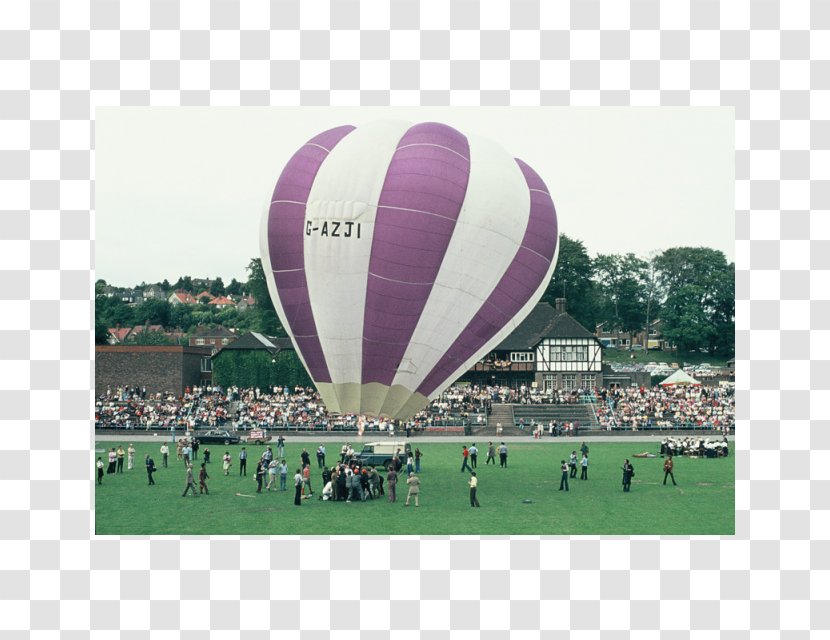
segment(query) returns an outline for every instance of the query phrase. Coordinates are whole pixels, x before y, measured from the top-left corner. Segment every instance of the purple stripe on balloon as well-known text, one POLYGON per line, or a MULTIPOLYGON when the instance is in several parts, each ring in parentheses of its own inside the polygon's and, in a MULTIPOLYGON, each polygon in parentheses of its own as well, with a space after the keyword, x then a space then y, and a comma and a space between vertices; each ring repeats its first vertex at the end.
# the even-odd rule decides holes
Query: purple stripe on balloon
POLYGON ((307 365, 311 376, 316 382, 332 382, 317 332, 316 325, 310 303, 303 253, 305 216, 308 197, 320 167, 336 144, 355 128, 350 124, 323 132, 310 140, 290 159, 279 178, 273 193, 268 220, 268 247, 275 284, 290 330, 307 365))
POLYGON ((376 382, 391 385, 431 291, 445 254, 466 194, 470 166, 468 140, 452 127, 436 123, 423 123, 411 127, 401 139, 390 163, 379 200, 375 222, 369 268, 363 334, 362 383, 376 382))
POLYGON ((554 205, 541 178, 525 163, 517 159, 517 163, 525 178, 531 195, 528 222, 522 242, 513 260, 493 291, 472 319, 417 389, 418 393, 429 396, 489 341, 525 306, 542 283, 548 271, 556 248, 558 227, 554 205))

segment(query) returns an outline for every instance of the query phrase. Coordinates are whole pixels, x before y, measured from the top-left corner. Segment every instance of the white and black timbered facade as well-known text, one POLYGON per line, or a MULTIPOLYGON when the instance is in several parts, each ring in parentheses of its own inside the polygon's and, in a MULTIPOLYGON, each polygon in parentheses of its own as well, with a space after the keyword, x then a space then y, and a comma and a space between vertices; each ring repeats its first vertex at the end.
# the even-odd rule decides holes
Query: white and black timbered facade
POLYGON ((534 386, 542 391, 561 389, 567 391, 581 389, 587 390, 602 386, 602 346, 599 340, 565 311, 565 301, 558 298, 556 309, 545 303, 539 303, 529 315, 512 333, 465 376, 479 383, 504 385, 514 387, 523 385, 534 386))

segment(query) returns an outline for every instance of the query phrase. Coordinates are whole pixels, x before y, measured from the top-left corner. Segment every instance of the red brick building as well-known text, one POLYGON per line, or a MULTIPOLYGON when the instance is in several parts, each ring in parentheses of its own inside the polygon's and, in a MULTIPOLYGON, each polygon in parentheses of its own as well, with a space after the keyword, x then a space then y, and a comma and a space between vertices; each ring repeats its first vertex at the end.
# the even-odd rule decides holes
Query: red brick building
POLYGON ((196 330, 189 338, 189 346, 196 346, 203 347, 207 346, 211 347, 214 353, 237 339, 237 335, 225 327, 221 326, 211 328, 200 326, 196 330))

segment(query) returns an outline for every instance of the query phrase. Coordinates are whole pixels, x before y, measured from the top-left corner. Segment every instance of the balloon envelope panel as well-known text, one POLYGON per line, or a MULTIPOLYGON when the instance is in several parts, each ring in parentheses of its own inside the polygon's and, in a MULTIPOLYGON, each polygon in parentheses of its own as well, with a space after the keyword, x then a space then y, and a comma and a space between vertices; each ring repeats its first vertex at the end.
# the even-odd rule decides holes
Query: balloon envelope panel
POLYGON ((503 339, 526 317, 545 289, 556 262, 558 230, 555 208, 544 182, 533 169, 490 140, 466 135, 444 124, 382 121, 357 127, 341 126, 316 135, 289 160, 277 183, 263 221, 262 242, 263 265, 278 315, 330 411, 408 419, 503 339))

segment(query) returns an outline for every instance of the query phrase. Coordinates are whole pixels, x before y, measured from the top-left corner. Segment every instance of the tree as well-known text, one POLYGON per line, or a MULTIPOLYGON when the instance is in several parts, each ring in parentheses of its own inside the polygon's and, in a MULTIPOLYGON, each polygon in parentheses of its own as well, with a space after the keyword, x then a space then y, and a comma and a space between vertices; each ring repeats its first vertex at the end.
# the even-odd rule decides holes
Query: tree
POLYGON ((285 330, 282 326, 276 313, 267 285, 261 259, 252 258, 247 268, 249 274, 248 287, 256 302, 255 316, 258 331, 270 336, 286 335, 285 330))
POLYGON ((568 312, 578 321, 586 327, 593 327, 597 316, 596 310, 597 302, 594 292, 594 286, 591 279, 593 274, 592 264, 582 241, 574 240, 563 234, 559 238, 559 253, 557 263, 552 277, 541 300, 554 306, 556 298, 566 298, 568 312))
POLYGON ((229 295, 242 295, 242 284, 238 282, 234 277, 230 283, 225 289, 225 293, 229 295))
POLYGON ((192 279, 190 276, 184 276, 179 278, 173 286, 175 290, 183 290, 192 293, 193 290, 192 279))
POLYGON ((662 330, 667 339, 675 343, 681 354, 706 347, 724 357, 734 354, 734 263, 727 263, 724 253, 720 251, 703 247, 677 247, 665 251, 653 260, 660 293, 662 297, 662 330))
POLYGON ((139 345, 172 345, 173 341, 171 338, 160 331, 143 331, 137 335, 134 341, 134 344, 139 345))
POLYGON ((221 277, 218 277, 211 282, 209 292, 214 296, 220 296, 225 294, 225 286, 223 282, 221 277))
POLYGON ((172 306, 167 300, 148 299, 136 308, 136 320, 140 323, 148 323, 153 325, 170 326, 172 314, 172 306))
POLYGON ((171 286, 168 280, 166 278, 160 283, 158 283, 160 287, 161 287, 166 291, 170 290, 171 286))
POLYGON ((607 300, 607 307, 613 314, 603 319, 611 322, 615 327, 625 332, 636 332, 643 327, 646 314, 646 301, 644 295, 644 286, 648 264, 630 252, 626 255, 608 254, 600 254, 593 260, 593 265, 597 287, 607 300))

